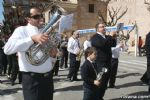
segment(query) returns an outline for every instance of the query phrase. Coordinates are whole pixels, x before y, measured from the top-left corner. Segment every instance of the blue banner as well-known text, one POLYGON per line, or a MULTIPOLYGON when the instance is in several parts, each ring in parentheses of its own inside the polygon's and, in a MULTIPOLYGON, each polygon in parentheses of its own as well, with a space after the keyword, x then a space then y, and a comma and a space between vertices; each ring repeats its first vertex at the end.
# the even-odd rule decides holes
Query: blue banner
MULTIPOLYGON (((96 32, 95 28, 91 29, 88 29, 78 30, 81 35, 85 33, 95 33, 96 32)), ((111 27, 105 27, 107 33, 108 32, 117 31, 117 27, 115 26, 111 27)), ((127 25, 125 26, 124 26, 120 29, 123 30, 130 30, 134 29, 134 25, 127 25)))

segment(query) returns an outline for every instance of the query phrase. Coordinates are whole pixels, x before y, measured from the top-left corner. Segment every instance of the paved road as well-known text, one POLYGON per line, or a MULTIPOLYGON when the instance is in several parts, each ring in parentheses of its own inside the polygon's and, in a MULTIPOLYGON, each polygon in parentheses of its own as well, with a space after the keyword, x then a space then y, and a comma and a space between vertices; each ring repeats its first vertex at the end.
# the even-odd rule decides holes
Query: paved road
MULTIPOLYGON (((146 58, 144 57, 135 57, 132 55, 127 55, 126 53, 122 53, 120 58, 118 74, 117 75, 116 84, 116 88, 110 89, 109 87, 107 90, 105 96, 104 95, 105 100, 130 100, 150 100, 150 96, 147 92, 147 89, 148 87, 140 81, 140 78, 145 71, 146 69, 146 58)), ((68 71, 67 69, 60 70, 59 75, 60 76, 54 76, 55 88, 54 96, 54 100, 82 100, 83 93, 82 86, 82 81, 70 82, 65 81, 68 71)), ((0 100, 23 100, 22 97, 22 88, 20 84, 16 84, 15 86, 11 86, 9 81, 7 80, 6 76, 2 76, 4 77, 0 77, 3 81, 3 84, 0 84, 0 100)), ((80 78, 80 72, 78 78, 80 78)))

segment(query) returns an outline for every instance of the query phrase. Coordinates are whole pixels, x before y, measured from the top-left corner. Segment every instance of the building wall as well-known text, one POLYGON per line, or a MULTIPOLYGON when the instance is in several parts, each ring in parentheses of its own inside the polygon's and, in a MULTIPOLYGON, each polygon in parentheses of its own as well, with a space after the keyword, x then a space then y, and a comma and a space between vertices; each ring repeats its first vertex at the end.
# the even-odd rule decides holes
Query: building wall
POLYGON ((99 21, 98 16, 98 12, 100 9, 103 13, 103 14, 105 17, 106 19, 107 13, 107 5, 104 3, 100 1, 94 0, 78 0, 77 15, 77 29, 83 29, 90 28, 94 28, 96 23, 99 21), (94 4, 94 13, 89 13, 89 4, 94 4))
MULTIPOLYGON (((72 13, 74 14, 73 29, 79 29, 94 28, 96 23, 99 21, 98 15, 98 11, 101 10, 102 13, 103 11, 103 15, 104 15, 106 19, 107 17, 107 5, 104 3, 100 1, 94 0, 78 0, 78 3, 77 0, 70 0, 70 2, 63 2, 59 5, 62 7, 66 10, 68 11, 66 12, 72 13), (94 4, 94 13, 89 13, 89 4, 94 4)), ((48 12, 51 10, 47 9, 45 12, 45 20, 47 23, 49 19, 48 15, 48 12)))
MULTIPOLYGON (((82 29, 94 28, 96 23, 99 21, 98 15, 98 11, 101 10, 101 11, 105 17, 103 18, 107 19, 107 4, 106 4, 103 2, 96 0, 78 0, 78 3, 77 0, 74 0, 74 2, 64 2, 59 5, 62 7, 66 10, 68 11, 66 12, 73 13, 74 15, 73 24, 73 28, 71 29, 75 30, 82 29), (89 4, 94 4, 94 13, 89 13, 89 4)), ((51 11, 49 9, 45 11, 45 21, 47 22, 49 19, 49 13, 47 12, 51 11)), ((81 40, 82 43, 85 40, 85 36, 82 36, 80 40, 81 40)), ((70 32, 67 32, 69 36, 71 36, 70 32)), ((69 0, 71 1, 73 0, 69 0)))
MULTIPOLYGON (((103 18, 107 19, 107 4, 106 4, 103 2, 96 0, 78 0, 77 12, 75 13, 76 19, 75 23, 77 23, 74 25, 77 25, 73 28, 78 29, 84 29, 95 28, 96 23, 99 22, 98 13, 99 10, 101 10, 101 11, 105 17, 103 18), (90 13, 89 10, 89 4, 94 4, 94 13, 90 13)), ((86 39, 86 35, 82 35, 84 36, 80 36, 80 41, 82 45, 83 43, 86 39)), ((86 34, 88 35, 92 35, 94 33, 88 33, 90 34, 86 34)))
MULTIPOLYGON (((128 10, 126 14, 118 21, 119 22, 117 23, 122 22, 126 25, 131 24, 136 22, 138 27, 138 32, 139 36, 143 36, 141 37, 145 39, 146 34, 150 31, 150 21, 149 16, 150 18, 150 13, 147 9, 146 4, 145 5, 144 0, 111 0, 113 1, 109 2, 108 7, 115 7, 113 8, 121 7, 122 9, 121 8, 122 12, 125 8, 128 8, 128 10)), ((130 36, 131 37, 130 40, 134 40, 134 31, 133 31, 130 36)))

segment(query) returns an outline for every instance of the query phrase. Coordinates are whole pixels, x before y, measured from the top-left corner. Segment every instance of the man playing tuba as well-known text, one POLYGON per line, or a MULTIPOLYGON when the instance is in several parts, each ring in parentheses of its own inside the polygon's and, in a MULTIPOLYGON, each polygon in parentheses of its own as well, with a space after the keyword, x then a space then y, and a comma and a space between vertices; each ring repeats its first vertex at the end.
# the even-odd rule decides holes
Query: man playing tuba
MULTIPOLYGON (((42 45, 46 43, 48 41, 49 37, 47 34, 42 34, 39 32, 39 28, 43 22, 43 18, 42 13, 40 9, 36 7, 32 7, 29 9, 24 14, 24 16, 28 23, 26 26, 21 26, 15 29, 15 30, 12 35, 9 39, 7 43, 5 44, 4 49, 5 54, 9 54, 8 55, 18 52, 19 68, 22 73, 22 84, 23 90, 24 100, 53 100, 53 79, 52 68, 53 70, 52 62, 57 53, 57 52, 56 48, 51 48, 49 51, 49 56, 47 60, 41 64, 37 66, 33 65, 29 62, 27 60, 25 56, 25 54, 30 47, 32 45, 36 43, 40 45, 42 45)), ((36 55, 40 55, 40 53, 36 55)))

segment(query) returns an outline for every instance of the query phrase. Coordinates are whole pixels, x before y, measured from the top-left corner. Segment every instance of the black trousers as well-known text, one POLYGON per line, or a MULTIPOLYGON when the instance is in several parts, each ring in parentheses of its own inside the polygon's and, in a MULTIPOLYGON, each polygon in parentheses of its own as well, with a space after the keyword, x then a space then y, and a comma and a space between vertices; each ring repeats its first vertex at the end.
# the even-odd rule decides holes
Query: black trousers
POLYGON ((11 81, 14 82, 15 82, 15 81, 17 78, 18 75, 19 84, 20 83, 22 82, 22 75, 20 71, 19 70, 18 59, 16 55, 12 57, 12 63, 11 76, 11 81))
POLYGON ((7 56, 8 64, 8 75, 12 74, 11 73, 12 68, 13 64, 13 55, 9 55, 7 56))
POLYGON ((141 48, 142 47, 138 46, 139 54, 140 57, 141 55, 141 48))
POLYGON ((70 66, 69 71, 68 78, 72 79, 76 79, 77 77, 78 70, 79 68, 79 64, 78 66, 79 62, 77 61, 76 60, 76 55, 71 53, 70 54, 69 56, 70 60, 70 66))
POLYGON ((65 68, 69 67, 68 66, 67 62, 68 64, 68 51, 63 49, 62 50, 63 54, 61 58, 61 61, 60 65, 62 68, 65 62, 65 68))
POLYGON ((110 73, 109 86, 114 86, 115 84, 116 78, 118 67, 118 59, 116 58, 117 59, 113 58, 112 57, 111 64, 111 69, 110 73))
POLYGON ((99 89, 98 88, 96 89, 92 89, 84 87, 83 88, 84 91, 83 100, 99 100, 99 89))
POLYGON ((108 69, 107 73, 103 74, 101 79, 101 83, 99 87, 99 100, 103 100, 103 98, 105 94, 105 92, 107 88, 108 82, 110 75, 110 71, 111 61, 103 62, 97 61, 96 64, 97 62, 98 72, 100 72, 104 66, 105 67, 108 69))
POLYGON ((3 63, 3 71, 5 75, 7 72, 7 63, 8 65, 7 59, 7 55, 3 54, 2 65, 3 63))
POLYGON ((149 84, 149 80, 147 74, 147 70, 140 79, 142 82, 148 85, 149 84))
POLYGON ((58 75, 59 67, 59 60, 57 59, 54 65, 53 72, 54 75, 58 75))
POLYGON ((80 65, 80 61, 76 61, 76 65, 75 72, 73 76, 73 80, 76 80, 77 78, 78 73, 80 65))
POLYGON ((53 100, 53 92, 54 88, 53 83, 53 75, 52 71, 44 74, 43 74, 28 72, 22 72, 22 80, 23 90, 24 100, 53 100))

